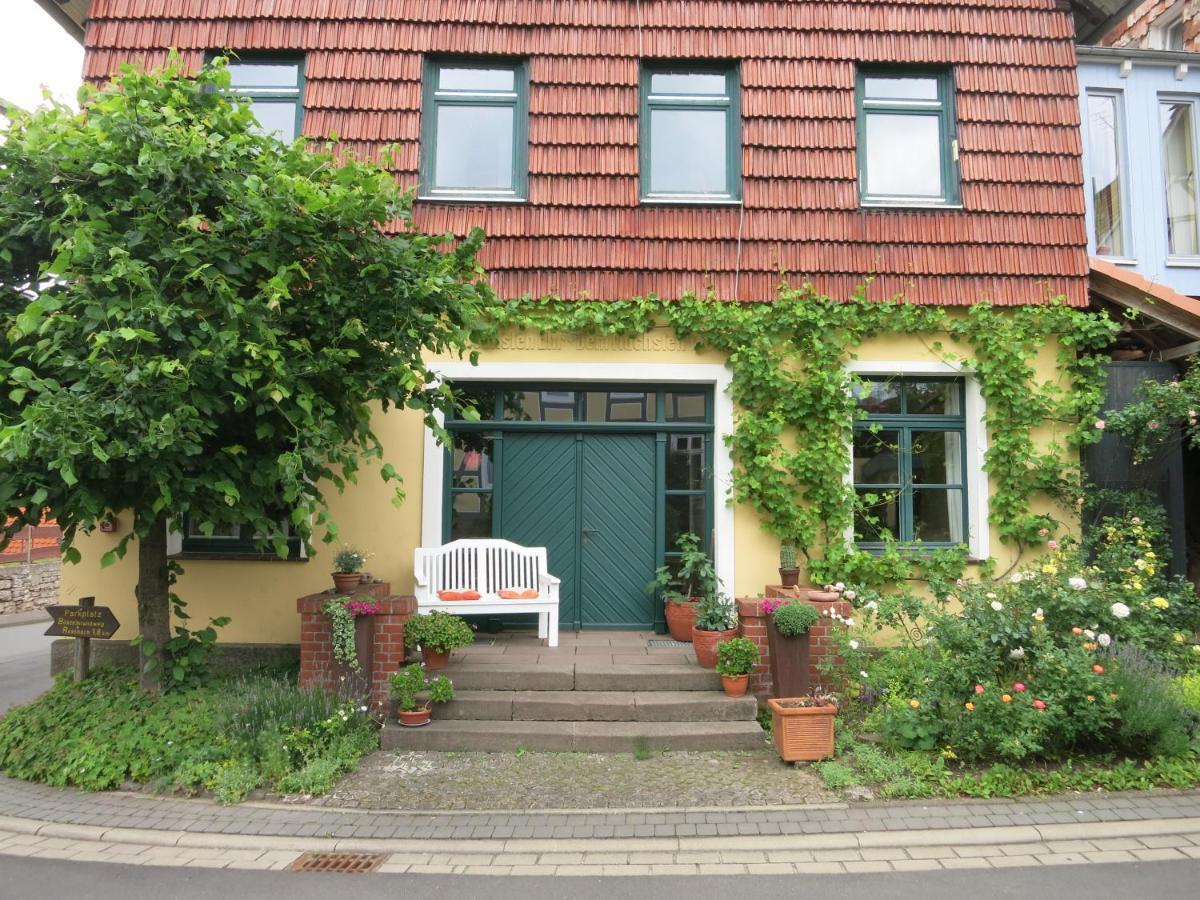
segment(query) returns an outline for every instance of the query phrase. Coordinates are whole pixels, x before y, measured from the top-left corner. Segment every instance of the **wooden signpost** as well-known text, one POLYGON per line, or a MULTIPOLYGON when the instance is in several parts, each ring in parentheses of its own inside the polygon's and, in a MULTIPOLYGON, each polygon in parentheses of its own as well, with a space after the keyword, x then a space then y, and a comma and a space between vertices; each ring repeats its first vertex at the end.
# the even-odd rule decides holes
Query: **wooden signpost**
POLYGON ((95 606, 95 597, 85 597, 80 599, 78 606, 55 605, 46 608, 54 621, 44 635, 75 638, 75 666, 74 681, 79 682, 86 678, 90 668, 90 639, 108 639, 119 629, 119 623, 109 608, 95 606))

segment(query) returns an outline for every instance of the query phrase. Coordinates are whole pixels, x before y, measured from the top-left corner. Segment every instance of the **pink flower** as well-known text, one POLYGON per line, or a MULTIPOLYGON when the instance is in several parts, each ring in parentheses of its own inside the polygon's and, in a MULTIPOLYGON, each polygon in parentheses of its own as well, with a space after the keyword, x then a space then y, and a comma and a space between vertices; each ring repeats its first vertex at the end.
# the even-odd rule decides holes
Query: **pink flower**
POLYGON ((1052 539, 1047 542, 1047 547, 1051 550, 1055 550, 1059 549, 1060 545, 1058 541, 1052 539))
POLYGON ((1098 419, 1095 423, 1095 428, 1098 430, 1104 430, 1106 426, 1106 422, 1102 419, 1098 419))
POLYGON ((1140 517, 1134 516, 1131 520, 1132 524, 1136 525, 1141 524, 1142 519, 1141 521, 1140 517))
POLYGON ((1046 703, 1039 699, 1035 699, 1032 704, 1035 709, 1042 710, 1046 710, 1046 703))
POLYGON ((1026 687, 1023 683, 1019 682, 1013 684, 1013 692, 1020 693, 1026 691, 1026 687))
POLYGON ((1046 528, 1041 528, 1038 532, 1038 536, 1044 537, 1049 534, 1049 530, 1046 528))
POLYGON ((1151 430, 1157 430, 1159 426, 1158 421, 1149 421, 1147 427, 1151 430))
POLYGON ((981 684, 975 684, 974 690, 976 694, 981 694, 985 693, 985 687, 981 684))

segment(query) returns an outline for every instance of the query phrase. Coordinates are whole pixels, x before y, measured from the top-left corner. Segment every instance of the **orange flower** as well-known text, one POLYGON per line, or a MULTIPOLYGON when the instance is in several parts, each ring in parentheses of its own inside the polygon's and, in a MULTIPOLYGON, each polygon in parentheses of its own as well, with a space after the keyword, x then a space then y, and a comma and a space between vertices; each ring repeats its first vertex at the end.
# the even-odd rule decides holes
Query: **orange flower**
POLYGON ((1092 665, 1093 672, 1097 674, 1102 674, 1106 671, 1103 666, 1099 664, 1092 665))
POLYGON ((975 707, 974 703, 968 701, 964 704, 966 711, 974 711, 975 707))
POLYGON ((1083 629, 1080 627, 1073 627, 1072 630, 1072 634, 1078 636, 1083 634, 1083 629))
POLYGON ((1086 650, 1092 651, 1096 650, 1098 645, 1094 642, 1086 642, 1081 646, 1086 650))
POLYGON ((1087 695, 1087 702, 1091 703, 1096 701, 1095 700, 1095 696, 1093 695, 1087 695))
POLYGON ((910 708, 916 709, 920 707, 920 701, 914 699, 909 701, 910 708))
POLYGON ((1004 703, 1012 703, 1012 695, 1005 693, 1007 694, 1003 694, 1001 698, 1004 703))

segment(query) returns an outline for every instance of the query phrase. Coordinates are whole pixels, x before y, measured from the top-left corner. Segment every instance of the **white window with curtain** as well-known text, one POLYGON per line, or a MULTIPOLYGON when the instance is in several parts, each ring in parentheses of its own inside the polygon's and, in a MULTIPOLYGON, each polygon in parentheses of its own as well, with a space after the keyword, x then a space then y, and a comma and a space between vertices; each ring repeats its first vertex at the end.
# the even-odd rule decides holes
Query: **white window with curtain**
POLYGON ((855 363, 855 395, 863 416, 855 425, 849 476, 858 500, 853 528, 847 537, 864 549, 882 548, 888 542, 916 543, 928 547, 967 546, 972 558, 984 558, 988 553, 986 476, 982 468, 985 439, 981 397, 975 379, 946 365, 892 364, 903 371, 871 369, 879 364, 855 363))
POLYGON ((1089 160, 1088 171, 1093 213, 1093 238, 1096 254, 1100 256, 1122 258, 1129 257, 1125 166, 1126 142, 1120 92, 1089 91, 1087 95, 1087 131, 1089 160))
POLYGON ((1163 167, 1168 257, 1200 257, 1200 223, 1197 216, 1198 205, 1196 176, 1195 101, 1190 98, 1161 98, 1160 103, 1160 131, 1163 167))

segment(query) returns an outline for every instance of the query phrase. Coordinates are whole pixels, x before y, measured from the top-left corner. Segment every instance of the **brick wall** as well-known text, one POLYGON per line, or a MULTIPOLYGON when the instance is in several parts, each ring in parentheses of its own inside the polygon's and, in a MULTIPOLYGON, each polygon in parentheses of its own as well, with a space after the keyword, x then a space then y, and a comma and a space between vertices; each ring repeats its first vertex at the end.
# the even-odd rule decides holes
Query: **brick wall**
MULTIPOLYGON (((399 668, 405 658, 403 635, 404 623, 416 613, 415 597, 390 595, 390 585, 386 583, 361 585, 353 597, 374 601, 381 609, 373 618, 371 665, 369 673, 363 673, 369 680, 371 702, 388 702, 388 676, 399 668)), ((330 623, 321 607, 334 595, 327 591, 297 599, 297 609, 301 616, 300 683, 301 687, 318 686, 331 690, 338 690, 341 670, 333 658, 330 623)))
POLYGON ((0 566, 0 615, 22 612, 43 608, 56 603, 58 599, 61 566, 58 559, 0 566))
MULTIPOLYGON (((1150 44, 1150 32, 1164 15, 1173 14, 1179 7, 1178 0, 1147 0, 1138 6, 1101 40, 1103 46, 1138 48, 1148 48, 1150 44)), ((1200 0, 1183 0, 1184 30, 1184 49, 1193 52, 1200 50, 1200 0)))
POLYGON ((767 633, 767 619, 762 610, 762 599, 785 597, 798 599, 816 607, 821 614, 821 620, 810 629, 810 682, 813 687, 834 688, 822 670, 825 659, 837 664, 841 661, 835 655, 831 637, 832 628, 841 627, 825 614, 832 608, 841 617, 852 617, 852 605, 837 594, 805 588, 786 588, 778 586, 767 586, 764 598, 742 598, 737 601, 741 634, 755 642, 760 652, 760 662, 751 675, 750 690, 761 702, 773 695, 770 668, 770 651, 767 633))

